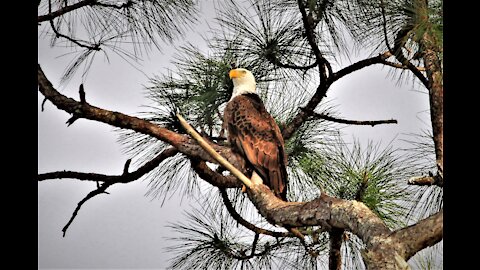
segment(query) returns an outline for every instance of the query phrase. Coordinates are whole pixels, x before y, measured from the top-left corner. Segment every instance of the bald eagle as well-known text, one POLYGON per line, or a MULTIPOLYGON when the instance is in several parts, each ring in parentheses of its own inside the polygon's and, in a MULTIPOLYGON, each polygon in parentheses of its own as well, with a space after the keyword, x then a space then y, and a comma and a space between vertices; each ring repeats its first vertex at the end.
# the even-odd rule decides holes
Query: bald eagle
POLYGON ((254 76, 249 70, 240 68, 230 70, 229 75, 234 84, 232 97, 227 104, 224 111, 224 125, 228 133, 228 140, 235 151, 243 155, 253 170, 252 181, 259 176, 268 187, 272 189, 275 195, 286 202, 287 184, 287 173, 286 169, 287 159, 284 147, 284 141, 279 128, 272 116, 267 112, 261 99, 256 93, 256 82, 254 76))

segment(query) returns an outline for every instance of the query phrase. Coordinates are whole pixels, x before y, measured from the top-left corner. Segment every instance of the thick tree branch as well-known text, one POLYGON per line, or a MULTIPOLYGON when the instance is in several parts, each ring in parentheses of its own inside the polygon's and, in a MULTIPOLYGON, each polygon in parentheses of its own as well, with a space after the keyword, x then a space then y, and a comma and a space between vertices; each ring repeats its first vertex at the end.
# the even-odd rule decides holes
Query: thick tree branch
MULTIPOLYGON (((39 91, 51 102, 59 109, 69 113, 74 114, 79 118, 88 119, 108 124, 120 128, 128 129, 157 138, 175 147, 180 152, 190 157, 199 158, 206 161, 217 163, 214 159, 193 140, 186 135, 176 133, 146 120, 116 112, 103 109, 93 106, 87 103, 83 103, 67 97, 61 94, 52 86, 51 82, 47 78, 38 64, 38 77, 39 91)), ((245 170, 245 162, 244 158, 233 152, 231 148, 212 144, 212 147, 236 167, 245 170)))
POLYGON ((373 126, 381 124, 398 124, 397 120, 392 119, 388 120, 377 120, 367 121, 355 120, 351 120, 336 118, 326 114, 323 114, 313 113, 312 117, 316 119, 323 119, 329 121, 345 124, 356 125, 369 125, 373 127, 373 126))
POLYGON ((168 148, 163 151, 153 159, 147 162, 135 171, 130 173, 124 171, 122 175, 108 175, 93 173, 86 173, 70 171, 61 171, 39 174, 37 179, 40 181, 55 179, 59 179, 70 178, 74 179, 90 181, 103 182, 111 184, 120 183, 128 183, 136 180, 148 173, 159 165, 164 160, 177 154, 178 150, 172 147, 173 148, 168 148))
POLYGON ((425 248, 433 245, 437 243, 443 239, 443 208, 439 212, 425 219, 420 221, 414 225, 401 229, 393 233, 391 237, 395 239, 400 242, 403 248, 401 256, 407 260, 419 251, 425 248))

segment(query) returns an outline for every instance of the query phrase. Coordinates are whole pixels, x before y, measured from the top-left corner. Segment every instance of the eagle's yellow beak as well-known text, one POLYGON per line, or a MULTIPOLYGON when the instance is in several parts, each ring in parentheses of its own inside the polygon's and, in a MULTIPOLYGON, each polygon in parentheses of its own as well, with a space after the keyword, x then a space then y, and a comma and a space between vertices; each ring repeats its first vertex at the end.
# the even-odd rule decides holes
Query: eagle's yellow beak
POLYGON ((236 69, 232 69, 231 71, 230 69, 229 75, 230 79, 242 77, 240 76, 243 74, 240 70, 236 69))

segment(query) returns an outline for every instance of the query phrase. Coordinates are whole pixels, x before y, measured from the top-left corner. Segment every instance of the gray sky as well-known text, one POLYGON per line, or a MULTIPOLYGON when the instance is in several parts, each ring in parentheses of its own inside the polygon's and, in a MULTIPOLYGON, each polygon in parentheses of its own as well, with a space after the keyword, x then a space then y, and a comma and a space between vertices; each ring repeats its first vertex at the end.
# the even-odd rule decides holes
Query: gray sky
MULTIPOLYGON (((95 189, 95 183, 67 179, 44 181, 38 184, 38 261, 39 269, 59 268, 64 269, 80 268, 97 269, 125 268, 132 269, 152 268, 159 269, 166 267, 170 254, 164 251, 166 243, 164 237, 171 236, 171 231, 164 226, 169 222, 176 222, 183 219, 182 211, 189 208, 189 201, 174 197, 166 201, 161 208, 161 201, 143 196, 147 190, 147 182, 136 182, 108 188, 110 195, 100 195, 85 203, 64 239, 61 231, 79 201, 89 192, 95 189)), ((347 139, 358 138, 363 142, 370 140, 387 143, 397 136, 405 138, 404 133, 419 133, 428 127, 428 95, 415 91, 409 82, 398 87, 392 79, 385 79, 388 69, 374 66, 349 75, 332 86, 328 96, 344 118, 359 120, 397 119, 400 123, 393 125, 350 127, 343 129, 347 139)), ((38 94, 38 173, 62 170, 111 174, 120 174, 127 157, 123 153, 111 126, 82 119, 67 128, 65 124, 70 116, 47 102, 43 113, 39 110, 44 96, 38 94)), ((141 106, 148 103, 143 94, 143 87, 149 79, 112 53, 109 64, 101 56, 97 59, 84 83, 87 101, 96 106, 129 114, 145 111, 141 106)), ((58 87, 60 77, 71 58, 66 57, 56 58, 69 50, 64 48, 49 49, 49 39, 39 39, 38 60, 48 78, 58 87)), ((176 47, 164 45, 164 54, 154 53, 142 63, 142 71, 149 76, 165 73, 176 47)), ((207 50, 199 34, 208 30, 207 23, 213 24, 213 1, 201 1, 202 14, 199 24, 183 39, 207 50)), ((78 99, 78 86, 81 81, 77 75, 66 87, 57 88, 65 95, 78 99)))

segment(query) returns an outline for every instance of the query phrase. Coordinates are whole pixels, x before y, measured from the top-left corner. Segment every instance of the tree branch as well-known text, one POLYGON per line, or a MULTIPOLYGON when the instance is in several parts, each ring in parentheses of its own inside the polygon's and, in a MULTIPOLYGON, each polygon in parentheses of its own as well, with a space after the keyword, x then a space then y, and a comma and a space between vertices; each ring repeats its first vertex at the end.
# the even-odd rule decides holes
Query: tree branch
POLYGON ((374 120, 370 121, 350 120, 336 118, 326 114, 322 114, 314 113, 313 114, 312 116, 316 119, 323 119, 329 121, 345 124, 356 125, 369 125, 373 127, 373 126, 381 124, 398 124, 397 120, 392 119, 388 120, 374 120))
POLYGON ((256 233, 257 234, 262 234, 269 235, 273 237, 291 237, 292 235, 291 233, 287 232, 281 232, 273 231, 261 228, 258 227, 242 218, 235 209, 231 203, 228 197, 227 193, 224 188, 219 188, 220 193, 222 197, 223 202, 231 216, 240 224, 246 228, 256 233))
POLYGON ((55 11, 50 10, 48 14, 38 16, 37 22, 42 22, 52 20, 58 17, 75 10, 86 6, 99 6, 103 7, 119 9, 126 8, 132 5, 134 3, 131 1, 127 1, 119 5, 115 4, 111 4, 98 2, 98 0, 84 0, 71 5, 65 6, 55 11))
MULTIPOLYGON (((402 65, 407 67, 424 85, 427 89, 430 89, 430 84, 427 78, 422 74, 420 70, 407 59, 402 55, 401 57, 398 55, 403 53, 400 49, 398 52, 399 54, 395 54, 395 56, 402 64, 402 65)), ((394 54, 395 50, 392 49, 390 45, 388 40, 387 29, 385 11, 385 5, 383 0, 381 0, 381 8, 383 23, 383 27, 385 42, 388 49, 390 53, 394 54)))
POLYGON ((241 182, 233 175, 228 176, 224 176, 218 173, 211 170, 207 165, 205 161, 198 159, 191 158, 190 160, 192 167, 197 174, 203 179, 214 186, 221 188, 241 188, 242 186, 241 182))
POLYGON ((391 56, 393 56, 391 52, 387 51, 387 52, 382 53, 374 57, 369 58, 361 60, 334 73, 331 77, 332 81, 335 81, 353 72, 374 64, 377 64, 384 63, 385 60, 391 56))
POLYGON ((434 214, 429 217, 425 219, 420 221, 414 225, 395 231, 390 237, 395 239, 402 244, 403 247, 401 256, 407 260, 413 256, 417 252, 425 248, 433 245, 437 243, 443 239, 443 208, 438 213, 434 214))
POLYGON ((305 30, 306 37, 309 43, 309 44, 313 51, 316 58, 316 62, 319 66, 320 78, 320 83, 327 83, 327 77, 332 74, 332 70, 329 62, 325 59, 320 50, 315 40, 316 40, 314 30, 312 27, 313 19, 311 15, 307 15, 303 1, 304 0, 298 0, 297 2, 302 16, 302 20, 305 30), (326 71, 328 70, 328 76, 326 72, 326 71))
POLYGON ((438 174, 434 175, 436 176, 419 176, 408 179, 407 183, 410 185, 427 186, 436 185, 440 187, 443 187, 443 178, 438 174))
POLYGON ((341 248, 343 240, 344 229, 340 229, 334 228, 329 232, 330 238, 329 260, 329 270, 341 270, 342 263, 341 248))
MULTIPOLYGON (((70 171, 61 171, 39 174, 37 178, 39 182, 40 181, 55 179, 73 178, 74 179, 90 181, 101 182, 112 184, 119 183, 128 183, 136 180, 148 173, 159 165, 164 160, 177 154, 178 150, 172 147, 166 149, 154 158, 143 165, 135 171, 130 173, 124 169, 123 175, 108 175, 93 173, 86 173, 70 171)), ((129 164, 128 160, 125 165, 129 164)))
MULTIPOLYGON (((177 133, 140 118, 127 115, 118 112, 102 109, 91 105, 87 103, 83 103, 67 97, 61 94, 52 86, 51 82, 47 78, 38 64, 38 77, 39 91, 60 110, 62 110, 71 114, 76 114, 78 118, 88 119, 108 124, 120 128, 128 129, 157 138, 169 144, 178 149, 178 151, 190 157, 199 158, 206 161, 217 163, 208 153, 193 140, 186 135, 177 133)), ((245 170, 245 159, 239 155, 232 151, 231 147, 220 146, 212 143, 212 147, 219 153, 226 158, 236 167, 245 170)))
POLYGON ((58 10, 52 12, 51 9, 48 14, 38 16, 37 22, 41 22, 51 20, 57 17, 77 9, 94 4, 97 0, 84 0, 68 6, 63 7, 58 10))
POLYGON ((77 204, 77 206, 72 214, 71 218, 69 220, 62 230, 63 234, 64 238, 69 227, 77 216, 80 209, 86 201, 100 194, 105 193, 106 193, 106 189, 114 183, 104 183, 101 185, 96 189, 92 191, 83 199, 77 204))
POLYGON ((228 170, 236 177, 246 186, 249 188, 253 185, 252 181, 219 154, 203 139, 201 135, 196 132, 186 121, 181 115, 177 113, 176 115, 179 120, 181 125, 186 129, 187 133, 195 139, 203 149, 204 149, 219 163, 228 170))
POLYGON ((146 163, 135 171, 130 173, 128 171, 128 167, 130 163, 131 159, 127 160, 124 167, 123 173, 122 175, 114 176, 92 173, 84 173, 69 171, 61 171, 42 174, 38 174, 38 181, 41 181, 50 179, 71 178, 75 178, 81 180, 87 180, 99 182, 104 182, 100 185, 96 187, 98 188, 92 191, 83 199, 78 203, 71 217, 62 230, 63 234, 63 237, 65 237, 66 232, 78 214, 79 211, 85 202, 99 194, 106 193, 106 189, 112 185, 119 183, 128 183, 138 179, 155 168, 164 160, 177 154, 178 150, 172 147, 166 149, 154 158, 146 163))

